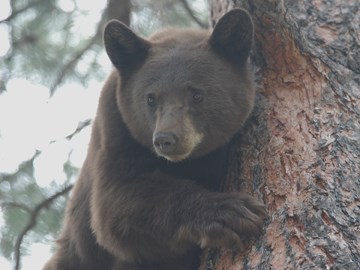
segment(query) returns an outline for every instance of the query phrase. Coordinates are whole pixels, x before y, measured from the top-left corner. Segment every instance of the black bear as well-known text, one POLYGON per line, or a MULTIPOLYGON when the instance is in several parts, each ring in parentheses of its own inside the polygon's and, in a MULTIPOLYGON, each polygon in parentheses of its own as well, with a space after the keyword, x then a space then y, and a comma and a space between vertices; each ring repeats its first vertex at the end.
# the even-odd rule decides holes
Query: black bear
POLYGON ((233 249, 240 248, 242 239, 259 234, 266 214, 264 205, 249 195, 237 192, 227 193, 219 192, 219 183, 226 173, 226 154, 228 143, 247 118, 252 109, 254 100, 254 87, 253 78, 247 62, 253 38, 253 23, 248 13, 241 9, 233 9, 221 18, 211 33, 205 30, 169 29, 158 32, 147 39, 142 39, 121 22, 110 21, 103 32, 106 50, 115 68, 103 88, 93 128, 88 153, 79 178, 74 188, 67 208, 64 228, 56 252, 43 269, 50 270, 189 270, 198 269, 200 252, 202 247, 223 247, 233 249))

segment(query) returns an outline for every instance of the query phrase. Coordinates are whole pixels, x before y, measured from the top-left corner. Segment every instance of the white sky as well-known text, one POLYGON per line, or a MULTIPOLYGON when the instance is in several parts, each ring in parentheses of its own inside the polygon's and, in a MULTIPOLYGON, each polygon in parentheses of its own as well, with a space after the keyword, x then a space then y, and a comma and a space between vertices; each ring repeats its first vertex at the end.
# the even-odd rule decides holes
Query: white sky
MULTIPOLYGON (((71 150, 70 160, 74 166, 81 167, 86 154, 87 147, 90 136, 90 127, 86 128, 70 141, 63 138, 75 131, 79 121, 93 118, 96 109, 102 83, 92 82, 86 90, 78 85, 67 85, 57 91, 53 97, 49 100, 48 89, 40 85, 35 85, 26 80, 14 79, 9 82, 7 91, 0 96, 0 167, 2 172, 15 172, 21 162, 32 157, 36 150, 42 151, 41 155, 34 160, 36 182, 42 187, 50 186, 54 182, 61 184, 67 179, 63 171, 63 165, 66 161, 71 150)), ((29 254, 23 257, 23 270, 39 269, 50 255, 50 246, 35 242, 29 249, 29 254)), ((12 270, 12 265, 6 263, 0 255, 1 270, 12 270)), ((2 214, 0 209, 0 230, 3 225, 2 214)))
MULTIPOLYGON (((86 90, 78 84, 67 84, 58 90, 50 100, 48 89, 40 85, 35 85, 28 81, 21 79, 14 79, 9 82, 7 91, 0 96, 0 171, 9 173, 15 172, 20 164, 34 155, 37 149, 43 153, 35 159, 34 164, 36 181, 40 187, 48 187, 54 182, 61 184, 67 179, 62 166, 66 161, 71 150, 70 160, 74 166, 81 167, 85 157, 91 128, 87 127, 69 141, 63 138, 74 132, 79 122, 94 117, 102 83, 93 81, 86 90)), ((29 249, 29 253, 23 257, 23 270, 39 269, 50 255, 50 246, 35 242, 29 249), (32 263, 24 263, 27 261, 32 263)), ((0 256, 0 265, 2 270, 12 269, 11 264, 3 263, 5 259, 0 256)), ((3 225, 2 214, 0 209, 0 230, 3 225)))
MULTIPOLYGON (((7 91, 0 95, 0 171, 7 173, 15 172, 20 164, 34 155, 37 149, 43 153, 34 161, 36 182, 42 187, 46 187, 55 182, 61 184, 66 178, 62 168, 71 150, 70 160, 74 166, 81 167, 86 154, 91 128, 87 127, 70 141, 66 140, 66 136, 74 132, 79 122, 94 117, 96 110, 100 92, 103 82, 91 81, 85 90, 80 84, 67 84, 57 90, 53 97, 49 97, 49 90, 45 87, 20 78, 14 78, 7 84, 7 91)), ((79 16, 74 25, 74 31, 81 31, 82 38, 93 35, 96 23, 100 18, 105 1, 93 1, 90 5, 88 0, 76 0, 77 4, 82 10, 87 11, 86 15, 79 16)), ((50 246, 42 243, 33 243, 28 250, 28 254, 22 256, 22 270, 29 270, 40 269, 51 255, 50 246)), ((8 34, 9 26, 0 23, 0 57, 4 56, 9 49, 8 34)), ((9 1, 1 0, 0 20, 5 19, 10 13, 9 1)), ((6 270, 13 269, 14 264, 0 255, 0 270, 6 270)), ((71 11, 74 7, 73 0, 59 0, 60 7, 65 11, 71 11)), ((109 59, 103 59, 105 68, 110 71, 111 65, 109 59)), ((0 229, 4 225, 3 214, 0 208, 0 229)))

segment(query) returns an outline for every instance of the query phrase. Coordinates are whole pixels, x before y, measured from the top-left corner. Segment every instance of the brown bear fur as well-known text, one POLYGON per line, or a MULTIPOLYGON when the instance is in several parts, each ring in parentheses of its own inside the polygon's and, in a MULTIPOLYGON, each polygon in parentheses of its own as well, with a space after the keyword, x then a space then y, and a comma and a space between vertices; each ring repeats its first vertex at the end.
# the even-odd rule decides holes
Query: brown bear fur
POLYGON ((167 29, 155 34, 147 40, 139 37, 123 24, 112 20, 105 29, 104 37, 106 50, 116 69, 110 75, 102 91, 97 114, 93 124, 93 129, 87 157, 67 207, 65 225, 56 252, 46 265, 45 270, 93 270, 97 269, 140 270, 192 270, 198 268, 201 247, 220 247, 239 249, 243 238, 255 235, 260 232, 265 214, 264 205, 245 193, 222 193, 217 191, 226 171, 226 154, 228 142, 240 128, 251 111, 254 99, 254 85, 247 61, 253 37, 253 27, 251 19, 245 10, 235 9, 226 14, 215 27, 214 31, 167 29))

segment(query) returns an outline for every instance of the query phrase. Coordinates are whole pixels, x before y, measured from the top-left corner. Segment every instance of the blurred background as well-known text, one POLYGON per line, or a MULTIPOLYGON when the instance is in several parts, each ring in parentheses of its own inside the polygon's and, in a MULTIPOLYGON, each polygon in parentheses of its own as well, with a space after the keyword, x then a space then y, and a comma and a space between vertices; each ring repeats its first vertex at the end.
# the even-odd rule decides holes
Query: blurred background
POLYGON ((85 158, 93 119, 103 81, 112 68, 103 47, 102 40, 103 27, 109 19, 119 19, 130 25, 135 31, 145 37, 157 29, 170 26, 208 28, 209 4, 208 0, 98 0, 94 1, 82 0, 1 0, 0 9, 0 253, 0 266, 1 270, 16 269, 40 269, 51 254, 55 240, 61 227, 64 210, 69 193, 85 158))

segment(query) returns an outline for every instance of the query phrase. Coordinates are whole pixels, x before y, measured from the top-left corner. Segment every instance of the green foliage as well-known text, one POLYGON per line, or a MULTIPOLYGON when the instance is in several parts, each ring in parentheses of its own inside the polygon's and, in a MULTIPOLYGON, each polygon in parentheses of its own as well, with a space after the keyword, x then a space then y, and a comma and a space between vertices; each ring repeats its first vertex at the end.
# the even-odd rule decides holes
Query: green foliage
MULTIPOLYGON (((52 87, 56 87, 64 82, 62 77, 75 81, 85 81, 81 79, 88 74, 95 73, 98 67, 90 64, 88 69, 81 72, 75 70, 77 63, 73 62, 74 58, 81 59, 86 51, 91 49, 92 53, 90 62, 96 62, 98 54, 102 51, 101 42, 101 36, 94 37, 94 36, 85 37, 79 33, 79 29, 76 26, 77 19, 82 16, 83 12, 79 9, 75 9, 70 12, 65 11, 59 7, 59 1, 53 0, 44 1, 38 0, 29 1, 13 0, 11 3, 13 7, 13 14, 29 5, 27 9, 10 18, 7 22, 11 27, 10 35, 12 42, 12 47, 10 52, 0 62, 10 74, 10 77, 20 77, 52 87)), ((93 26, 94 30, 98 22, 94 21, 93 26)))
MULTIPOLYGON (((10 259, 13 254, 16 240, 27 224, 29 224, 32 213, 36 206, 62 187, 55 185, 46 189, 39 187, 34 177, 34 169, 33 162, 39 152, 31 159, 23 163, 15 174, 6 175, 2 175, 1 183, 0 187, 6 184, 10 186, 5 193, 0 189, 2 209, 5 226, 1 230, 0 251, 2 255, 10 259)), ((39 214, 36 220, 36 224, 31 233, 31 241, 25 241, 21 248, 26 252, 27 246, 33 242, 48 242, 54 239, 59 231, 62 223, 63 215, 68 195, 57 198, 48 208, 42 209, 39 214)), ((78 173, 78 169, 71 166, 69 162, 64 165, 64 169, 67 173, 68 179, 72 179, 78 173)))
MULTIPOLYGON (((13 15, 2 22, 10 26, 10 37, 12 44, 10 52, 0 60, 0 74, 6 74, 8 79, 16 77, 26 78, 34 82, 43 84, 49 87, 52 93, 58 86, 68 81, 78 82, 86 86, 89 77, 95 77, 100 80, 104 79, 105 73, 99 62, 99 57, 103 51, 102 40, 102 29, 107 20, 106 16, 90 16, 88 11, 81 10, 75 3, 74 9, 70 11, 61 9, 61 0, 12 0, 13 15), (95 30, 90 34, 82 31, 85 27, 95 30), (88 17, 91 22, 84 25, 83 17, 88 17), (79 68, 79 64, 83 66, 87 63, 87 68, 79 68)), ((132 28, 145 36, 157 29, 165 26, 192 27, 199 27, 184 6, 184 1, 166 0, 144 0, 133 0, 132 28)), ((207 13, 204 9, 200 11, 198 7, 208 7, 205 0, 187 1, 195 16, 206 25, 207 21, 207 13)), ((100 15, 104 10, 99 10, 100 15)))

